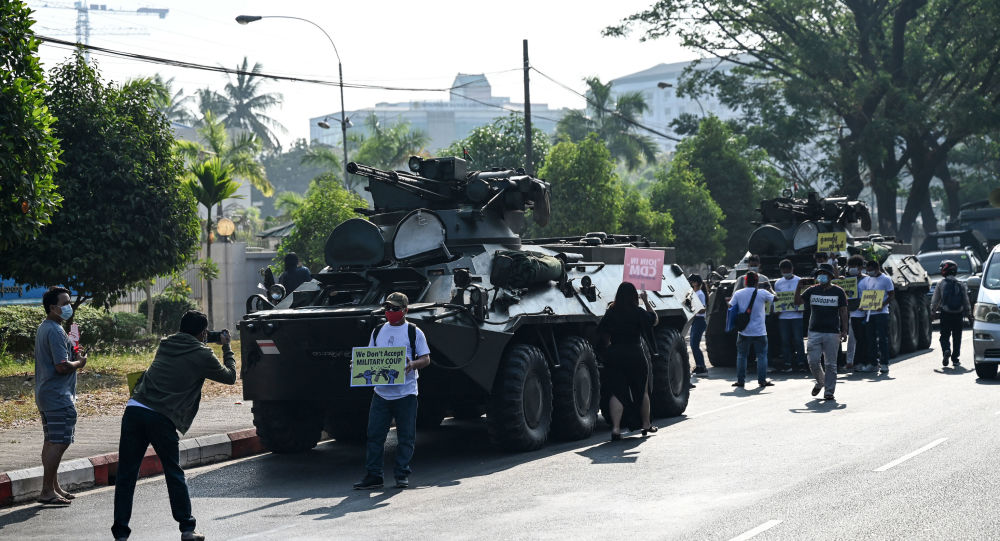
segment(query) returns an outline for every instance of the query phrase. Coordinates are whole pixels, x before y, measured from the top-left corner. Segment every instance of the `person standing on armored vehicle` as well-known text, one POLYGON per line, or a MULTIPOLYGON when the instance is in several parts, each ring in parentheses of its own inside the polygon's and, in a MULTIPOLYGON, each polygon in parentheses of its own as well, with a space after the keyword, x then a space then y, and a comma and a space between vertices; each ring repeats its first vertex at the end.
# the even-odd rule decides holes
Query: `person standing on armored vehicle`
POLYGON ((831 283, 834 278, 834 271, 831 265, 823 263, 813 272, 817 283, 804 291, 805 282, 800 280, 795 297, 795 304, 808 304, 810 311, 808 349, 809 366, 816 381, 811 393, 815 397, 825 388, 824 400, 834 400, 837 374, 837 364, 840 342, 848 340, 848 315, 846 294, 842 288, 831 283))
POLYGON ((868 311, 867 336, 869 362, 875 363, 877 359, 879 369, 882 375, 888 375, 890 354, 889 339, 889 306, 894 296, 894 285, 891 279, 882 273, 880 263, 876 260, 869 260, 866 264, 868 277, 863 281, 864 285, 858 290, 879 290, 884 291, 880 310, 868 311))
MULTIPOLYGON (((803 312, 796 310, 781 311, 778 317, 782 355, 786 366, 784 371, 789 373, 799 369, 803 371, 806 369, 806 364, 803 340, 803 312)), ((777 292, 796 291, 800 278, 795 275, 793 262, 787 259, 780 261, 779 267, 782 277, 775 281, 773 289, 777 292)))
POLYGON ((312 279, 309 268, 300 264, 298 256, 295 252, 290 252, 284 256, 284 272, 279 276, 278 281, 285 288, 285 292, 289 294, 296 289, 303 283, 312 279))
MULTIPOLYGON (((760 272, 760 257, 756 254, 750 254, 747 258, 747 271, 756 273, 757 277, 757 287, 763 289, 773 292, 769 278, 760 272)), ((745 274, 744 277, 737 280, 734 291, 737 291, 747 286, 745 274)))

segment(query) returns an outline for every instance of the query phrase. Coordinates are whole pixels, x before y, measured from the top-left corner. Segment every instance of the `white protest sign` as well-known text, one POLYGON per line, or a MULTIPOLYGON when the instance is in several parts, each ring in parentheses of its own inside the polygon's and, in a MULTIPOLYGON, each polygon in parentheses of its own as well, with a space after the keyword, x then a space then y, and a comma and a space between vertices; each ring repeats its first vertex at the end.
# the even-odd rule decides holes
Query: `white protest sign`
POLYGON ((657 291, 661 288, 664 259, 664 251, 660 250, 633 248, 625 248, 623 281, 632 283, 639 290, 657 291))

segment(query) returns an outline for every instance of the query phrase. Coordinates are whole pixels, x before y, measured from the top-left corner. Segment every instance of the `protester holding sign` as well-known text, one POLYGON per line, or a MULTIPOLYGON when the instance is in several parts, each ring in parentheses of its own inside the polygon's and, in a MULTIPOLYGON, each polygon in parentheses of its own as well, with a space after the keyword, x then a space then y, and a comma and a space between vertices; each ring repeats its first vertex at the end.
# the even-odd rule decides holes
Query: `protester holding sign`
POLYGON ((871 260, 866 263, 868 276, 860 287, 864 290, 862 294, 862 309, 868 309, 867 336, 869 362, 873 363, 878 362, 881 373, 887 376, 889 369, 889 346, 888 339, 889 305, 894 296, 894 286, 892 280, 881 272, 881 267, 879 261, 871 260), (865 306, 866 296, 876 300, 876 306, 865 306), (870 293, 876 291, 880 293, 870 293))
POLYGON ((859 308, 862 276, 862 267, 864 267, 864 258, 860 255, 855 254, 848 258, 847 265, 846 279, 854 282, 854 296, 844 288, 848 298, 848 306, 850 318, 850 328, 846 358, 846 371, 853 371, 856 367, 862 372, 868 370, 868 350, 866 328, 866 312, 859 308))
POLYGON ((841 288, 831 283, 834 277, 833 267, 828 264, 821 264, 814 272, 817 284, 802 291, 804 285, 801 281, 796 292, 796 302, 808 304, 810 309, 808 352, 809 365, 816 382, 811 393, 814 397, 825 388, 824 400, 834 400, 837 374, 837 361, 840 341, 846 341, 848 334, 848 316, 846 295, 841 288))
POLYGON ((747 360, 751 350, 755 351, 757 358, 757 371, 758 383, 762 387, 775 385, 770 381, 766 379, 768 357, 768 343, 765 322, 767 307, 773 302, 774 296, 768 290, 758 288, 758 274, 753 271, 748 271, 745 276, 746 287, 734 293, 730 301, 729 305, 736 308, 737 313, 748 314, 749 318, 744 328, 737 327, 738 332, 737 341, 737 380, 732 386, 742 388, 745 384, 747 360))
MULTIPOLYGON (((394 472, 396 488, 409 488, 410 463, 414 452, 417 411, 418 370, 430 364, 430 352, 424 333, 414 325, 407 322, 405 318, 408 308, 408 297, 400 291, 389 294, 383 306, 388 324, 379 325, 372 333, 368 346, 372 348, 386 348, 384 356, 391 356, 391 350, 401 346, 406 347, 403 384, 376 384, 370 407, 367 432, 366 469, 367 473, 363 479, 354 485, 354 489, 374 489, 383 487, 383 467, 384 445, 391 423, 395 418, 398 441, 394 472)), ((378 380, 377 373, 371 376, 378 380)))
POLYGON ((794 274, 794 265, 790 260, 786 259, 780 262, 779 267, 782 277, 775 281, 774 286, 777 298, 784 299, 790 297, 791 305, 775 301, 775 311, 779 311, 778 317, 781 340, 782 356, 785 363, 785 372, 791 372, 797 369, 805 371, 806 365, 803 340, 803 327, 801 306, 794 305, 794 293, 798 286, 800 278, 794 274))

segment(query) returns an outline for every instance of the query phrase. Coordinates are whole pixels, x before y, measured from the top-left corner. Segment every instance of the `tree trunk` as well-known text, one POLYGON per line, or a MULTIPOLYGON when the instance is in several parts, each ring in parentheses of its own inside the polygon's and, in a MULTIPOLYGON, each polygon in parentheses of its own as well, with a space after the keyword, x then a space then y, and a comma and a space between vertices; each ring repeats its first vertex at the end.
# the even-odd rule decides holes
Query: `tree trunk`
POLYGON ((876 184, 873 178, 873 190, 875 194, 878 213, 878 232, 885 236, 894 236, 896 232, 897 221, 896 220, 896 210, 897 188, 894 182, 884 180, 876 184))
POLYGON ((838 142, 840 149, 840 153, 838 161, 838 165, 841 174, 842 190, 843 194, 849 199, 857 199, 864 187, 860 171, 859 155, 854 141, 849 138, 841 137, 838 142))
POLYGON ((925 199, 921 214, 922 223, 925 234, 933 233, 938 231, 937 222, 937 218, 935 214, 929 197, 925 199))
POLYGON ((959 193, 960 183, 951 176, 947 161, 943 159, 937 169, 935 174, 942 182, 946 196, 949 221, 958 219, 961 202, 959 198, 959 193))
MULTIPOLYGON (((211 278, 206 278, 206 289, 205 293, 206 297, 207 316, 210 329, 214 328, 213 307, 212 282, 211 278)), ((209 215, 206 224, 206 231, 207 235, 206 240, 206 260, 211 261, 212 229, 212 221, 209 215)))

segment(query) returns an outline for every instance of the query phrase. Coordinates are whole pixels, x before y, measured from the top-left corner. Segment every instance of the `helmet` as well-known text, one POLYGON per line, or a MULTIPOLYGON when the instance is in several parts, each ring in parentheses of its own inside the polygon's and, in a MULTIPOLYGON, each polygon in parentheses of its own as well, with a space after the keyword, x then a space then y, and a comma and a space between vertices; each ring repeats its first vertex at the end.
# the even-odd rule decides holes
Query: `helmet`
POLYGON ((957 274, 958 270, 958 266, 954 261, 950 260, 945 260, 941 262, 940 266, 941 276, 949 276, 957 274))

